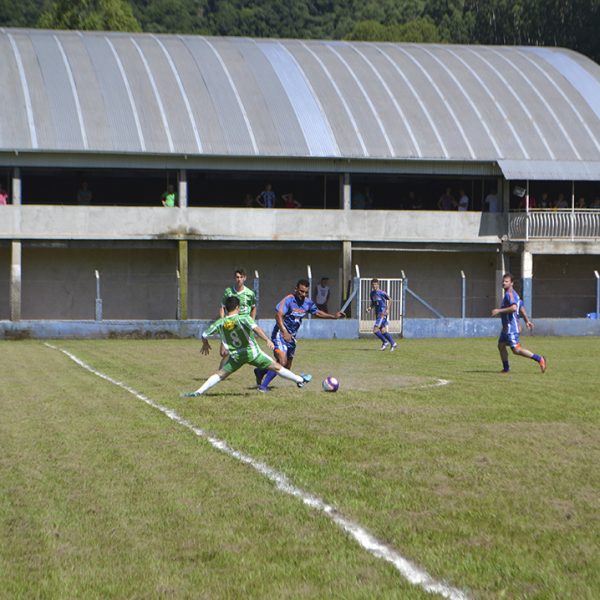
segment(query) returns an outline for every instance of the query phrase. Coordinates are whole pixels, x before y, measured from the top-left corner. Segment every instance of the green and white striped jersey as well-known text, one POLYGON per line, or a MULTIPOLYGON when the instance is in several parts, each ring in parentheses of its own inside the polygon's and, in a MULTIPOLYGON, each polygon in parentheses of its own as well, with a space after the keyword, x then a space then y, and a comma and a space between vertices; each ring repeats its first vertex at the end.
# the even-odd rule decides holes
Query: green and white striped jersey
POLYGON ((237 292, 234 287, 229 287, 225 289, 222 301, 222 305, 224 308, 226 299, 233 296, 238 298, 240 302, 240 314, 243 315, 250 314, 252 309, 256 304, 256 295, 252 289, 245 287, 241 291, 237 292))
POLYGON ((211 335, 218 334, 223 344, 232 357, 252 359, 262 352, 253 331, 257 324, 249 315, 236 314, 219 319, 210 325, 202 335, 204 339, 211 335))

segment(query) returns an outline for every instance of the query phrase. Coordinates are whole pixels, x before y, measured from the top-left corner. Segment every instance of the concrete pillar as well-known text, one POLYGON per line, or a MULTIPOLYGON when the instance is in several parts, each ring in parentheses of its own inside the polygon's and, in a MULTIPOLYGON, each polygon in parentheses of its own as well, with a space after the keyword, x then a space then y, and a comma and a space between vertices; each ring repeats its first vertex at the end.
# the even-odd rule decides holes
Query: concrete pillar
POLYGON ((13 171, 12 185, 11 196, 11 201, 13 205, 21 205, 22 201, 22 189, 20 172, 20 168, 15 168, 13 171))
POLYGON ((180 311, 179 318, 182 320, 188 320, 188 243, 185 239, 178 242, 178 265, 180 276, 180 311))
POLYGON ((501 212, 508 213, 510 208, 510 191, 509 186, 504 184, 504 180, 501 178, 497 178, 497 196, 502 202, 501 212))
POLYGON ((351 210, 351 191, 350 174, 346 173, 340 176, 340 201, 341 207, 345 210, 351 210))
POLYGON ((342 278, 341 282, 342 288, 342 296, 343 300, 342 304, 348 299, 348 285, 353 276, 352 271, 352 245, 351 241, 342 241, 342 278))
POLYGON ((187 208, 188 204, 188 194, 187 171, 183 169, 179 171, 178 184, 178 192, 179 208, 187 208))
POLYGON ((22 243, 19 241, 12 241, 11 246, 11 268, 10 291, 10 317, 12 321, 18 321, 21 319, 22 267, 22 243))
POLYGON ((499 250, 497 255, 496 268, 496 273, 495 278, 497 299, 499 299, 498 306, 502 300, 504 293, 502 289, 502 282, 503 274, 508 271, 507 267, 506 254, 501 250, 499 250))
POLYGON ((529 317, 532 318, 532 299, 533 285, 532 281, 533 277, 533 254, 526 250, 524 250, 521 257, 522 271, 522 299, 526 310, 529 317))

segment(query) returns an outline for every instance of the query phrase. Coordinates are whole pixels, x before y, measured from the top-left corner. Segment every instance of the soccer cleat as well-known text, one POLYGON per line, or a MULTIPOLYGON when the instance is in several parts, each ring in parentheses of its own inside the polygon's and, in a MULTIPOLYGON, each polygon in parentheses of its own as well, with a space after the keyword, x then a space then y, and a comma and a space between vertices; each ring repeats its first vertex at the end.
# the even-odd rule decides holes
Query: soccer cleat
POLYGON ((396 343, 394 344, 393 344, 390 350, 392 352, 394 352, 396 350, 398 345, 396 343))
POLYGON ((300 376, 302 377, 303 381, 301 382, 297 382, 297 387, 301 388, 305 386, 304 385, 312 380, 312 375, 308 374, 301 373, 300 376))
POLYGON ((503 369, 499 372, 505 374, 510 372, 510 369, 503 369))
POLYGON ((381 347, 380 349, 381 351, 385 351, 389 345, 389 343, 388 342, 384 342, 381 347))
POLYGON ((539 363, 540 368, 542 373, 545 373, 547 366, 545 357, 541 356, 539 363))
POLYGON ((192 392, 184 392, 180 394, 180 397, 185 398, 191 398, 200 396, 200 394, 196 391, 192 392))
POLYGON ((263 387, 259 385, 257 388, 257 391, 261 393, 267 393, 269 388, 263 387))
POLYGON ((262 382, 263 376, 264 378, 264 372, 260 369, 255 367, 254 372, 257 386, 260 386, 262 382))

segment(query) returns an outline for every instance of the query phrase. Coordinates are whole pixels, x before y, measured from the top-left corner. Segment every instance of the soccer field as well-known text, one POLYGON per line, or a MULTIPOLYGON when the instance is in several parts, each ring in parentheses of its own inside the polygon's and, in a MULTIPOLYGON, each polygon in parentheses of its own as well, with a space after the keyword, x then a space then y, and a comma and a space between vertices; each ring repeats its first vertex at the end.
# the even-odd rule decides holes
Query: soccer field
POLYGON ((406 599, 431 598, 426 585, 409 583, 406 573, 424 577, 450 598, 600 598, 600 379, 598 338, 523 337, 524 346, 549 358, 545 375, 533 361, 511 356, 512 373, 502 375, 495 339, 401 340, 397 352, 379 352, 376 338, 350 341, 300 341, 292 370, 313 373, 314 381, 302 390, 278 377, 270 394, 257 394, 251 368, 245 367, 200 398, 180 399, 179 392, 195 389, 218 366, 218 352, 201 357, 197 340, 53 341, 0 342, 0 358, 3 368, 0 401, 0 598, 391 598, 406 599), (390 556, 411 561, 408 566, 381 559, 342 527, 345 522, 369 533, 390 556), (336 394, 322 392, 320 382, 327 374, 338 377, 342 385, 336 394))

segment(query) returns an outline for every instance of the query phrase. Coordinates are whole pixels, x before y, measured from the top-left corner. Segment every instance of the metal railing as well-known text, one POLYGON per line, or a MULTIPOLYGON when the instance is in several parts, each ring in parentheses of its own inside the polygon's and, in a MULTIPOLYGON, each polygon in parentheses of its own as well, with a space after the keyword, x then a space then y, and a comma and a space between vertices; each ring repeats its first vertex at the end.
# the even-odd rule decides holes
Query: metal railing
POLYGON ((583 240, 600 238, 600 209, 578 209, 574 210, 566 209, 555 210, 551 209, 533 209, 528 212, 510 212, 509 217, 509 239, 514 240, 547 239, 560 239, 583 240))

